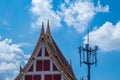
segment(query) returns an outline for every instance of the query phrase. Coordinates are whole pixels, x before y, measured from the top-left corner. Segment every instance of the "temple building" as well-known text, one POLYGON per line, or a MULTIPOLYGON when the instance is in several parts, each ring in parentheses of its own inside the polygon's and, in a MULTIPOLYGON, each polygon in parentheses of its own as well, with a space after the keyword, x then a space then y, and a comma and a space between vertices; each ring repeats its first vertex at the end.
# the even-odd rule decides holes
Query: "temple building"
POLYGON ((45 34, 44 27, 44 23, 42 23, 42 28, 40 36, 36 46, 30 58, 24 67, 25 68, 20 67, 20 72, 16 78, 14 79, 17 80, 77 80, 75 76, 71 66, 65 58, 53 39, 51 34, 50 31, 49 21, 48 21, 47 25, 47 29, 45 34))

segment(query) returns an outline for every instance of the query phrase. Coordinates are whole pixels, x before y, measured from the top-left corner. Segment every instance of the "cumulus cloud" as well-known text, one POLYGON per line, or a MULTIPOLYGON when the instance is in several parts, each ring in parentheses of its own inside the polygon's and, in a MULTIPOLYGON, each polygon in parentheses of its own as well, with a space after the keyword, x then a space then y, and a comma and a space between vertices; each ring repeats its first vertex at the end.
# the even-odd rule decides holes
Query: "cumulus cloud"
POLYGON ((20 64, 25 60, 26 56, 22 50, 20 48, 21 46, 17 44, 12 44, 12 39, 7 39, 3 40, 0 40, 0 79, 3 80, 14 80, 14 79, 17 75, 15 74, 18 74, 20 64))
POLYGON ((31 10, 31 11, 34 16, 33 17, 32 27, 35 29, 40 28, 38 27, 42 27, 41 26, 42 21, 45 21, 46 22, 49 18, 51 25, 52 30, 53 28, 57 28, 61 26, 62 25, 61 22, 62 21, 66 23, 68 27, 73 27, 79 32, 84 32, 84 31, 89 24, 90 22, 93 18, 98 12, 107 12, 109 11, 109 7, 108 5, 102 6, 99 0, 97 6, 94 6, 94 2, 93 2, 89 0, 76 0, 72 2, 71 2, 68 0, 64 0, 64 3, 61 3, 59 6, 58 4, 59 8, 58 10, 53 10, 53 3, 52 5, 53 0, 32 0, 32 6, 30 10, 31 10))
POLYGON ((108 12, 109 10, 109 6, 107 5, 103 6, 105 7, 101 6, 100 1, 101 0, 98 0, 97 7, 95 9, 96 12, 108 12))
MULTIPOLYGON (((110 22, 107 22, 102 25, 99 29, 93 30, 93 31, 89 33, 90 37, 90 44, 93 45, 97 45, 104 51, 119 50, 120 50, 120 36, 119 38, 120 32, 120 20, 117 24, 116 22, 116 25, 114 25, 110 22)), ((86 43, 86 36, 83 38, 85 39, 84 43, 86 43)))
MULTIPOLYGON (((109 8, 109 7, 108 5, 104 6, 101 5, 99 0, 97 6, 94 6, 94 3, 88 0, 83 1, 81 0, 80 1, 76 1, 72 3, 66 3, 62 4, 62 10, 64 18, 62 19, 68 24, 66 25, 74 27, 77 31, 81 33, 81 32, 85 32, 84 31, 89 24, 89 23, 98 12, 108 12, 109 8)), ((69 2, 68 0, 67 2, 69 2)))
POLYGON ((32 0, 32 6, 30 10, 31 11, 33 15, 32 20, 33 18, 32 27, 33 29, 37 29, 41 27, 42 20, 43 21, 44 21, 46 25, 47 23, 48 18, 52 27, 51 28, 53 29, 61 26, 60 22, 61 20, 60 16, 56 13, 58 12, 56 12, 51 8, 53 8, 52 4, 52 0, 32 0))

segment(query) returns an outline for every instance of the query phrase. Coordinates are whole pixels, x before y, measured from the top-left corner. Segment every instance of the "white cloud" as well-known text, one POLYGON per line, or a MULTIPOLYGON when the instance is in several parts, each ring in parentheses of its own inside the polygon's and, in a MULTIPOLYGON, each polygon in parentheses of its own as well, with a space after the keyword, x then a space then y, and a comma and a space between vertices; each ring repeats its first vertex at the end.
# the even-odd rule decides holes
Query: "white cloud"
POLYGON ((96 8, 95 9, 96 12, 108 12, 109 10, 109 6, 107 5, 103 6, 105 7, 101 6, 100 1, 101 0, 98 0, 98 3, 96 8))
POLYGON ((25 60, 25 56, 26 56, 22 50, 20 49, 20 45, 18 44, 12 44, 12 39, 6 39, 4 40, 0 40, 0 79, 3 80, 14 80, 14 79, 17 75, 15 74, 18 74, 20 64, 25 60))
POLYGON ((63 18, 65 22, 66 22, 68 26, 72 26, 73 27, 79 32, 84 32, 84 31, 89 24, 89 23, 95 15, 96 14, 99 12, 108 12, 109 8, 109 6, 107 5, 103 7, 102 5, 101 7, 100 1, 98 1, 98 5, 96 6, 94 6, 94 3, 88 0, 83 1, 79 0, 81 1, 76 1, 73 3, 65 4, 67 3, 62 4, 62 10, 64 18, 63 18))
MULTIPOLYGON (((113 23, 107 22, 104 24, 98 29, 94 30, 91 32, 90 32, 89 36, 90 34, 90 44, 94 45, 98 45, 102 50, 107 51, 116 50, 120 50, 120 36, 119 38, 120 32, 120 20, 117 24, 116 22, 116 25, 111 24, 113 23)), ((83 38, 85 39, 84 43, 86 43, 86 36, 83 38)))
POLYGON ((33 17, 32 28, 35 29, 42 27, 41 26, 42 21, 46 22, 44 23, 47 24, 47 23, 48 18, 52 27, 50 28, 54 29, 61 26, 60 22, 61 20, 60 16, 57 14, 58 13, 51 9, 53 8, 52 4, 52 0, 32 0, 32 5, 31 9, 30 9, 33 15, 33 17))
POLYGON ((89 23, 95 15, 96 14, 99 12, 107 12, 109 11, 109 7, 108 5, 102 6, 99 0, 97 6, 94 6, 94 3, 92 1, 88 0, 76 0, 72 2, 71 2, 68 0, 64 0, 65 2, 59 5, 57 6, 59 6, 59 10, 53 10, 53 3, 52 5, 53 0, 32 0, 32 5, 31 9, 30 9, 33 15, 34 15, 33 18, 34 21, 32 22, 32 26, 35 30, 36 29, 41 27, 42 20, 43 21, 46 23, 48 19, 51 21, 51 23, 50 21, 51 27, 52 29, 60 27, 62 24, 59 22, 64 21, 68 26, 68 27, 70 26, 75 28, 78 32, 84 32, 84 31, 89 24, 89 23))

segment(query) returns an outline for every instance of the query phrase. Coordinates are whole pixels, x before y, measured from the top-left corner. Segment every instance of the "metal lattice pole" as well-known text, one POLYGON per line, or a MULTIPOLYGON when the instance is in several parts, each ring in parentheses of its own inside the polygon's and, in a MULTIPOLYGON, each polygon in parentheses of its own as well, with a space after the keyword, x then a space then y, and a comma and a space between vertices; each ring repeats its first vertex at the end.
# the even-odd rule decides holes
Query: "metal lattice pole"
POLYGON ((86 64, 88 68, 88 75, 87 76, 88 80, 92 79, 90 77, 92 76, 90 75, 91 69, 91 65, 94 65, 95 64, 96 66, 97 62, 97 54, 98 46, 94 46, 96 47, 93 49, 89 46, 89 29, 88 32, 87 44, 84 45, 86 46, 81 46, 79 47, 80 61, 80 67, 82 63, 86 64))

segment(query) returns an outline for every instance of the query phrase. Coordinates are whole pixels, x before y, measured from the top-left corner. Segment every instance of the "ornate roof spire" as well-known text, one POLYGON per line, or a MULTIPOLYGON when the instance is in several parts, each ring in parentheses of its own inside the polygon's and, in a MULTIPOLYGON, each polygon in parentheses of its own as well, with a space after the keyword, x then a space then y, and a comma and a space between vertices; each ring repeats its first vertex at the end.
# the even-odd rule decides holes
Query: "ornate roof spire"
POLYGON ((20 63, 20 72, 22 72, 22 67, 20 63))
POLYGON ((44 22, 42 22, 42 27, 41 32, 41 36, 42 38, 45 34, 44 27, 44 22))
POLYGON ((49 35, 50 35, 50 28, 49 21, 48 19, 47 28, 46 34, 49 35))

